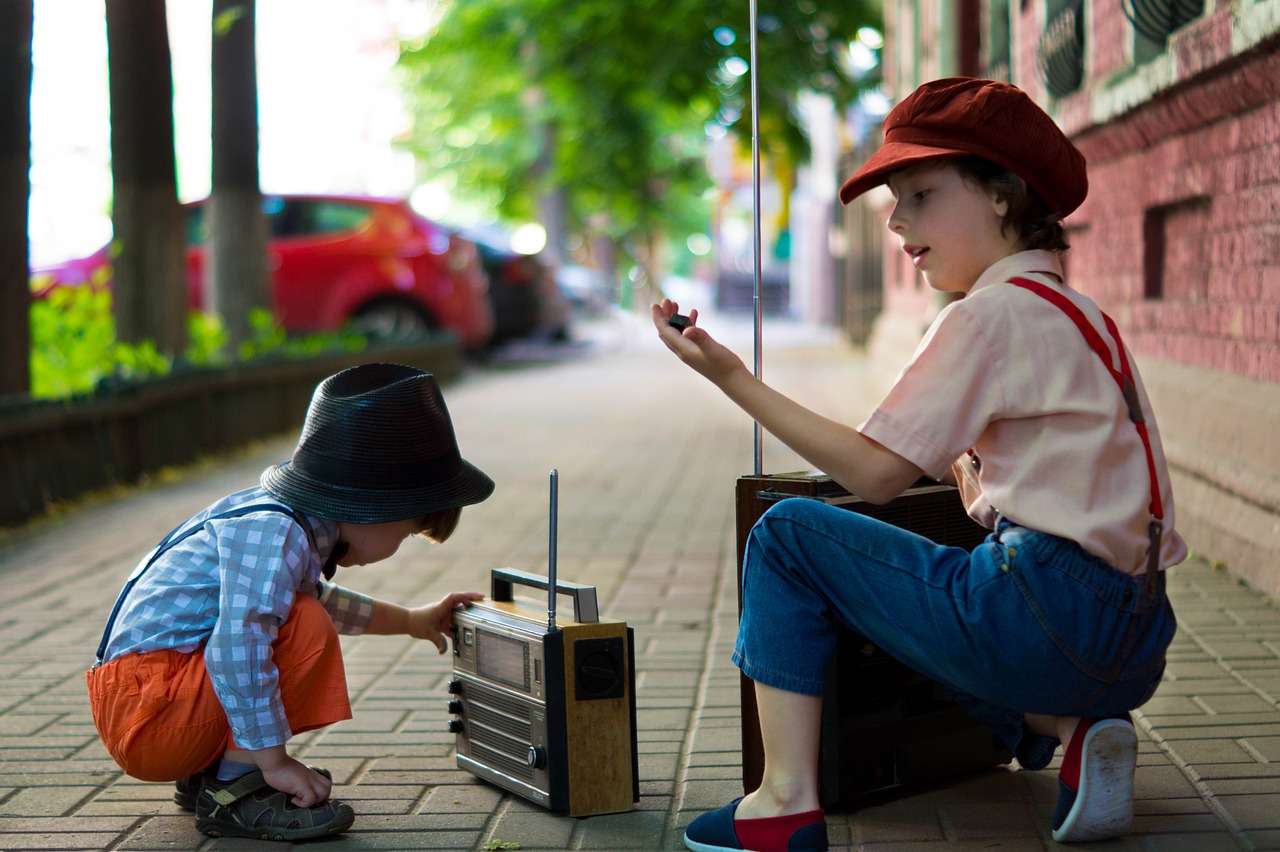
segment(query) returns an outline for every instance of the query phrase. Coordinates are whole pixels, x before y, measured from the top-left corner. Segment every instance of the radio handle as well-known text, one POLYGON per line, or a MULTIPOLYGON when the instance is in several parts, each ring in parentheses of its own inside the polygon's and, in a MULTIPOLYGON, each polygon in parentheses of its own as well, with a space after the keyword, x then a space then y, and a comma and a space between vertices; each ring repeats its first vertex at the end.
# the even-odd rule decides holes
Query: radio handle
MULTIPOLYGON (((523 585, 549 592, 550 582, 546 576, 511 568, 496 568, 491 570, 491 599, 496 602, 509 602, 513 600, 513 585, 523 585)), ((594 586, 556 579, 555 592, 573 597, 574 611, 574 620, 580 623, 594 623, 599 621, 596 590, 594 586)))

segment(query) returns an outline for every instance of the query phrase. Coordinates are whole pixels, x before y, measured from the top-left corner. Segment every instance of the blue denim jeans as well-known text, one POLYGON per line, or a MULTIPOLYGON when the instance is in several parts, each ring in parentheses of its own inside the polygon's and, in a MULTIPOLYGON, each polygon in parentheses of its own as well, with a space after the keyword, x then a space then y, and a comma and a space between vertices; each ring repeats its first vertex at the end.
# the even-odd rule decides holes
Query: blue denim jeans
POLYGON ((973 552, 946 546, 866 516, 809 499, 787 499, 773 506, 752 528, 744 556, 741 618, 733 660, 748 678, 776 688, 820 696, 839 624, 854 630, 906 665, 947 687, 969 714, 992 729, 1028 769, 1042 768, 1052 757, 1058 740, 1032 733, 1024 724, 1023 713, 1102 717, 1122 714, 1147 702, 1159 685, 1176 623, 1160 574, 1152 597, 1144 592, 1144 579, 1123 573, 1068 540, 999 519, 995 530, 973 552))

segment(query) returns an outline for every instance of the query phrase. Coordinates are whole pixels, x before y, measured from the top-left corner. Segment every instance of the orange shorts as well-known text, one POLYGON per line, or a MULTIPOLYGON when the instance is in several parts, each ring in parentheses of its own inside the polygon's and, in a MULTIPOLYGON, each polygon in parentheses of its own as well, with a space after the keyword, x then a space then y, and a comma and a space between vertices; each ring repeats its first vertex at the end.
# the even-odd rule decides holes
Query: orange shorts
MULTIPOLYGON (((233 743, 226 714, 214 691, 201 650, 193 653, 159 650, 123 656, 85 672, 95 726, 108 752, 128 775, 147 781, 172 781, 189 776, 212 764, 233 743)), ((296 734, 352 718, 337 631, 324 606, 313 596, 299 594, 273 645, 273 660, 279 672, 279 690, 290 729, 296 734)))

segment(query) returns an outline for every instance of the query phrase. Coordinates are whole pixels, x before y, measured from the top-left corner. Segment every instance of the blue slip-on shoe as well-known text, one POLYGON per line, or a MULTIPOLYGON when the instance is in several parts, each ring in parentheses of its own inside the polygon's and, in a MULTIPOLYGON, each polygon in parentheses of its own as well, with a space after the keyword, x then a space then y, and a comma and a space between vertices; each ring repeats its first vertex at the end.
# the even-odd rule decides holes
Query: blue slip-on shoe
POLYGON ((1052 821, 1052 836, 1055 841, 1064 843, 1102 840, 1127 834, 1131 827, 1133 818, 1133 787, 1137 753, 1137 738, 1133 725, 1126 717, 1098 720, 1081 719, 1068 746, 1059 775, 1059 799, 1052 821))
POLYGON ((735 820, 734 814, 742 796, 720 808, 700 815, 687 826, 683 839, 686 847, 694 852, 794 852, 828 852, 828 842, 824 813, 819 810, 768 818, 735 820))

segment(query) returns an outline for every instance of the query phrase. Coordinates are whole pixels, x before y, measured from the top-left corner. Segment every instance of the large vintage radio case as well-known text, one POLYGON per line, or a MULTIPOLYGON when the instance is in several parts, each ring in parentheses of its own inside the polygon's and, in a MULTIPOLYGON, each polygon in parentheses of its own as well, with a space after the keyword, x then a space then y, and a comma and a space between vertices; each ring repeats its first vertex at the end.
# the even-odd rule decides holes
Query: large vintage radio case
POLYGON ((449 729, 456 734, 456 765, 494 784, 557 813, 576 817, 631 810, 639 798, 633 629, 623 622, 599 617, 594 587, 543 576, 505 568, 491 571, 491 600, 458 610, 453 619, 454 674, 450 682, 449 729), (551 602, 548 609, 530 608, 513 598, 514 584, 545 590, 551 602), (557 617, 553 606, 556 593, 573 596, 574 618, 557 617))
MULTIPOLYGON (((820 765, 821 801, 827 808, 847 808, 912 787, 921 787, 1009 762, 1012 756, 990 733, 949 700, 942 687, 900 663, 856 633, 841 628, 828 674, 823 706, 820 765)), ((770 506, 787 497, 806 497, 874 517, 943 544, 973 549, 989 532, 967 516, 956 488, 923 479, 889 504, 875 505, 850 494, 827 476, 813 471, 739 477, 736 490, 739 608, 741 613, 741 573, 745 544, 752 525, 770 506)), ((759 786, 763 768, 763 753, 753 682, 741 677, 743 785, 748 793, 759 786)))

